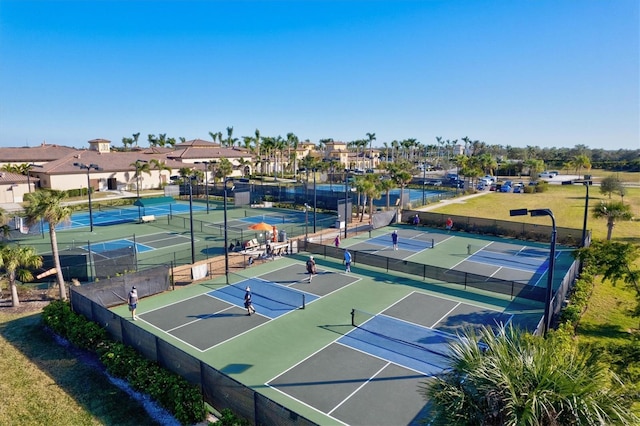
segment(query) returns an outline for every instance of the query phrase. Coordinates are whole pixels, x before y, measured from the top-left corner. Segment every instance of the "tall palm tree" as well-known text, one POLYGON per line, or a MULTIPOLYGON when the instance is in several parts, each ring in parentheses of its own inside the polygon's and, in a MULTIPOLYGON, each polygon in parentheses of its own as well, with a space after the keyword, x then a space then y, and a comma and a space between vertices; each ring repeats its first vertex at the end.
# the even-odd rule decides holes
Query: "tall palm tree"
MULTIPOLYGON (((373 213, 373 201, 381 197, 382 188, 381 190, 381 181, 376 174, 366 174, 363 180, 363 184, 361 188, 363 193, 365 197, 368 202, 368 207, 369 217, 371 220, 373 213)), ((360 220, 361 223, 364 217, 364 208, 363 208, 360 220)))
POLYGON ((24 208, 28 224, 31 225, 43 220, 48 223, 52 253, 61 300, 67 300, 66 290, 60 262, 56 231, 56 226, 61 223, 69 220, 71 216, 71 210, 68 206, 64 206, 62 203, 67 196, 66 191, 50 190, 39 190, 31 193, 25 194, 25 198, 28 202, 24 208))
POLYGON ((5 272, 9 285, 13 307, 19 307, 20 303, 17 290, 16 278, 23 282, 33 281, 33 276, 30 269, 42 267, 42 257, 38 255, 36 251, 33 247, 25 246, 8 246, 0 247, 0 266, 5 272))
POLYGON ((160 179, 160 184, 166 183, 166 181, 163 181, 162 176, 162 172, 164 171, 168 171, 170 175, 172 171, 171 167, 167 165, 165 161, 156 159, 152 159, 151 161, 150 159, 150 165, 155 169, 159 171, 160 179))
POLYGON ((137 161, 129 165, 135 168, 134 176, 133 176, 136 180, 136 186, 138 193, 141 188, 140 178, 141 178, 143 172, 151 176, 151 171, 150 164, 145 161, 137 161))
POLYGON ((579 154, 581 155, 577 155, 571 160, 574 167, 575 168, 579 178, 580 178, 580 173, 581 169, 590 170, 591 168, 591 162, 588 156, 587 156, 583 154, 579 154))
POLYGON ((140 134, 140 132, 139 132, 132 134, 133 140, 133 141, 136 147, 138 146, 138 142, 140 134))
POLYGON ((372 142, 377 139, 376 138, 376 134, 374 133, 366 133, 367 138, 369 145, 369 154, 370 164, 369 168, 373 169, 373 159, 372 142))
POLYGON ((431 402, 428 424, 435 425, 573 425, 638 424, 639 419, 618 400, 622 390, 619 381, 594 352, 575 345, 565 335, 553 333, 546 338, 532 336, 512 327, 499 327, 497 331, 485 326, 477 332, 467 331, 461 338, 450 344, 452 359, 449 372, 435 377, 420 388, 423 393, 431 402))
POLYGON ((291 132, 287 134, 287 145, 289 150, 293 149, 293 155, 289 154, 289 161, 293 160, 293 168, 294 180, 297 180, 297 151, 299 144, 299 138, 295 134, 291 132))
POLYGON ((395 188, 395 182, 391 179, 382 179, 380 182, 380 190, 385 193, 386 197, 386 210, 389 210, 390 206, 390 191, 395 188))
POLYGON ((593 214, 594 218, 607 218, 607 241, 611 240, 613 229, 617 220, 630 220, 634 217, 630 206, 620 202, 613 201, 606 203, 602 202, 593 208, 593 214))

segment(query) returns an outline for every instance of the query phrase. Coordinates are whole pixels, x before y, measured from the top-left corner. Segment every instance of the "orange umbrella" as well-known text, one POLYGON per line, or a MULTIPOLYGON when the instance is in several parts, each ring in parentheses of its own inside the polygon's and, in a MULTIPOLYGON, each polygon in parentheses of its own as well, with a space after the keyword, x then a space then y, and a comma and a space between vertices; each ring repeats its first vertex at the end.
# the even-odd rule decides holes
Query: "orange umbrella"
POLYGON ((249 226, 248 228, 252 230, 261 231, 272 231, 273 226, 269 224, 264 222, 259 222, 261 223, 254 224, 249 226))

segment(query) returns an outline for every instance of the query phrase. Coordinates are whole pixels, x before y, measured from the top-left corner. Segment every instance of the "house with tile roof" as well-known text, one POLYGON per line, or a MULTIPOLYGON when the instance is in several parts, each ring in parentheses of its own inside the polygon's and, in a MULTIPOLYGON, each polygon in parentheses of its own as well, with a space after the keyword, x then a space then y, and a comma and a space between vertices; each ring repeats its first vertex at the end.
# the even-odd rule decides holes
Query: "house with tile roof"
MULTIPOLYGON (((232 176, 241 176, 251 172, 251 153, 238 147, 228 148, 215 143, 197 139, 177 145, 173 148, 161 147, 154 147, 135 149, 128 151, 115 151, 111 149, 111 141, 104 139, 88 140, 89 149, 79 149, 46 145, 35 148, 0 148, 0 158, 7 159, 3 164, 33 164, 28 176, 14 175, 14 181, 21 176, 28 193, 27 179, 32 180, 32 189, 37 182, 39 187, 62 190, 87 188, 87 180, 94 191, 117 190, 158 189, 171 182, 171 177, 179 177, 179 169, 187 167, 204 171, 205 165, 197 163, 207 162, 215 163, 226 157, 234 167, 232 176), (145 162, 150 164, 150 174, 143 173, 136 179, 136 162, 145 162), (161 170, 156 167, 159 162, 172 170, 161 170), (90 166, 87 179, 87 168, 81 165, 90 166)), ((12 203, 14 199, 21 199, 13 193, 5 195, 12 203)), ((211 173, 206 176, 212 181, 214 175, 211 173)), ((17 184, 12 181, 9 185, 17 184)))

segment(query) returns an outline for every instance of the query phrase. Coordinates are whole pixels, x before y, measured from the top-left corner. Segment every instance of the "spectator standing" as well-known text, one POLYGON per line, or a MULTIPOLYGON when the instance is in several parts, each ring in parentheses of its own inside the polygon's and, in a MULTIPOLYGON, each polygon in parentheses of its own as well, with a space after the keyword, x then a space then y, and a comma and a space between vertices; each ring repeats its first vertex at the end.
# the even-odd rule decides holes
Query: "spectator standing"
POLYGON ((340 235, 337 235, 334 240, 334 244, 336 248, 339 248, 340 244, 340 235))
POLYGON ((345 272, 348 273, 352 271, 350 269, 351 265, 352 257, 351 253, 347 250, 345 250, 344 254, 345 272))
POLYGON ((418 214, 416 214, 413 219, 413 224, 415 228, 416 226, 416 230, 420 222, 420 218, 419 218, 418 214))
POLYGON ((393 250, 398 250, 398 237, 397 230, 394 230, 391 236, 393 245, 393 250))
POLYGON ((449 231, 452 229, 453 225, 453 221, 449 216, 446 221, 445 226, 448 232, 449 231))
POLYGON ((138 319, 136 315, 136 310, 138 302, 138 297, 137 290, 135 286, 134 285, 128 295, 128 300, 127 300, 130 312, 131 312, 132 316, 132 320, 136 320, 138 319))
POLYGON ((251 289, 248 285, 245 290, 244 301, 244 305, 247 310, 248 314, 246 315, 250 316, 253 312, 254 314, 256 311, 252 304, 251 291, 251 289))

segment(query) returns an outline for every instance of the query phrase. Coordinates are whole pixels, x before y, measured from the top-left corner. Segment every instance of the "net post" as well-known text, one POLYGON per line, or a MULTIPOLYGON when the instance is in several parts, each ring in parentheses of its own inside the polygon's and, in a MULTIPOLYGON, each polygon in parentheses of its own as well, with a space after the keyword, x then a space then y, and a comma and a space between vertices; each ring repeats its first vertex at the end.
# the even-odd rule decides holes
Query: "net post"
POLYGON ((431 248, 434 248, 435 246, 435 240, 433 237, 431 240, 432 246, 431 244, 431 248))
POLYGON ((301 309, 305 309, 306 305, 306 298, 304 292, 302 295, 302 305, 301 309))
POLYGON ((351 313, 351 322, 352 326, 356 327, 355 320, 355 309, 352 308, 351 313))

